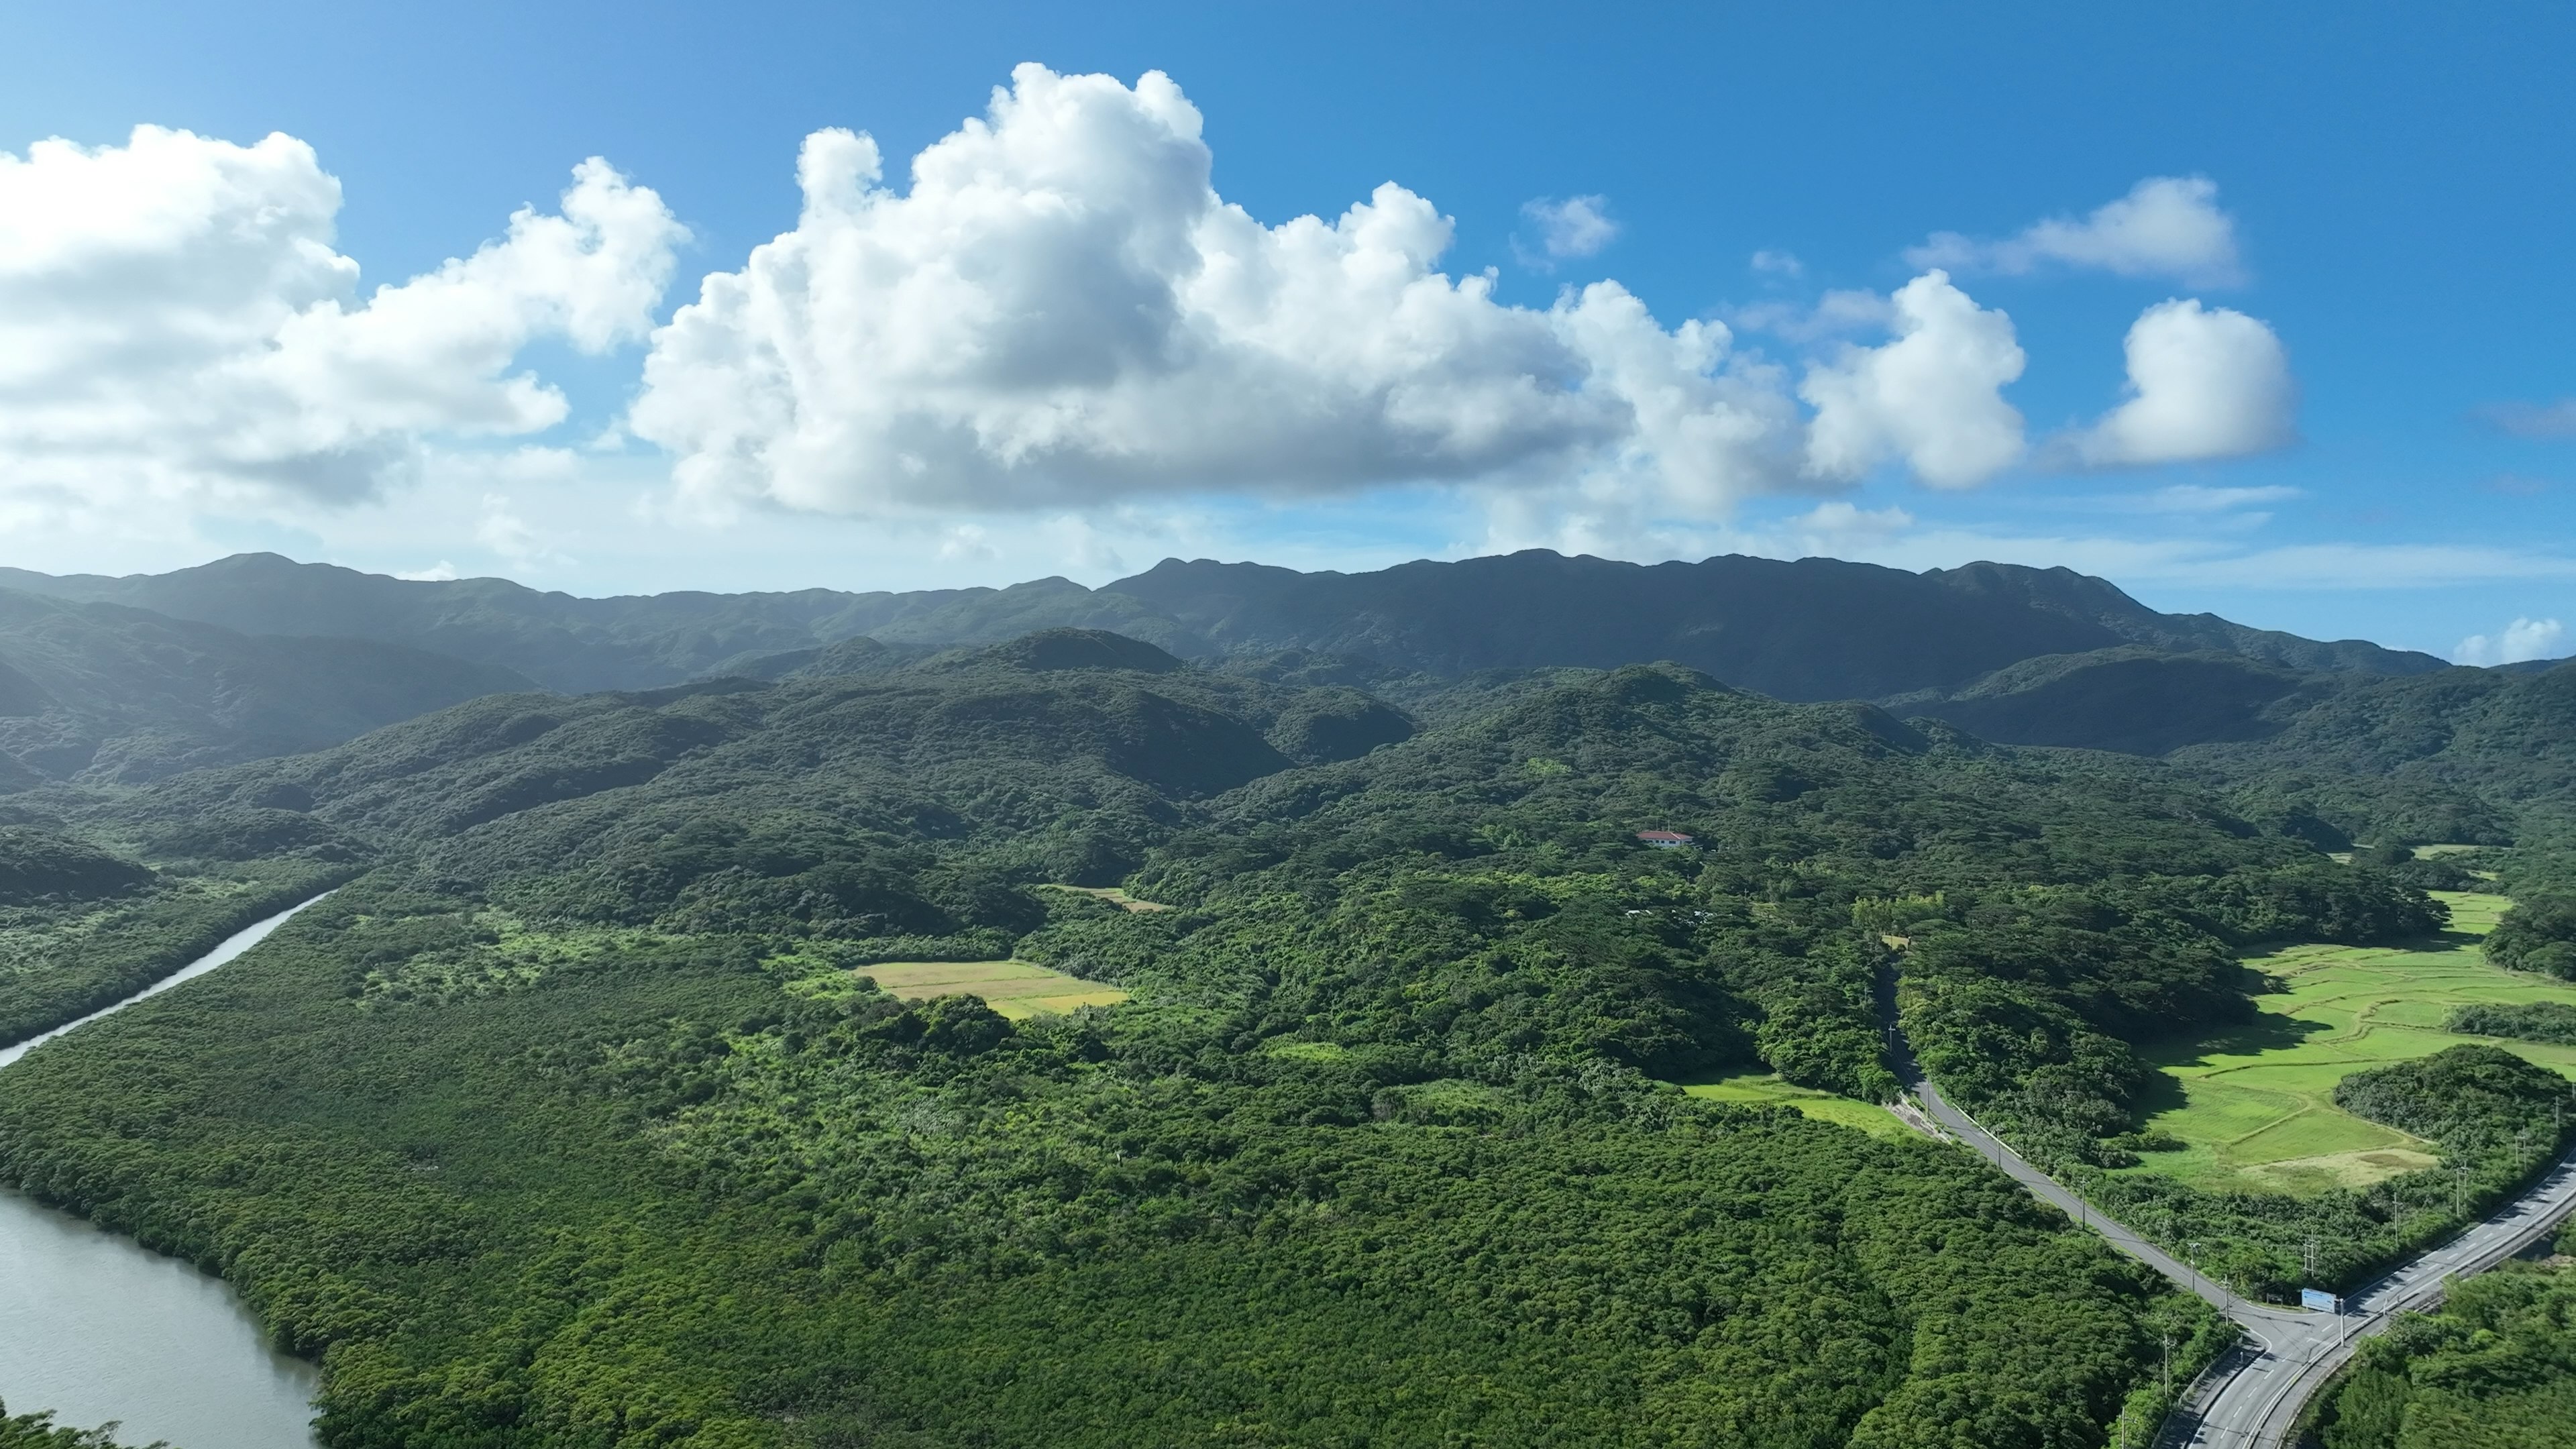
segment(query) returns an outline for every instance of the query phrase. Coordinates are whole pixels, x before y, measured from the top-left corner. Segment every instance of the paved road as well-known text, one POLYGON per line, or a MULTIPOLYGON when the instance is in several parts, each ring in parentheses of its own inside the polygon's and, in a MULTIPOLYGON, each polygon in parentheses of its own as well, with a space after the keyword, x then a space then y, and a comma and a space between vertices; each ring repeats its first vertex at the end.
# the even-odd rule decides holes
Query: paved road
POLYGON ((2384 1330, 2398 1311, 2421 1311, 2439 1300, 2447 1279, 2474 1273, 2509 1259, 2541 1239, 2576 1207, 2576 1150, 2567 1156, 2521 1197, 2451 1241, 2426 1252, 2352 1296, 2342 1318, 2246 1301, 2097 1211, 2035 1168, 1949 1102, 1921 1074, 1899 1042, 1895 1053, 1901 1073, 1931 1119, 2026 1186, 2131 1255, 2208 1301, 2246 1329, 2247 1342, 2216 1365, 2170 1422, 2158 1444, 2187 1449, 2285 1449, 2302 1405, 2368 1335, 2384 1330))

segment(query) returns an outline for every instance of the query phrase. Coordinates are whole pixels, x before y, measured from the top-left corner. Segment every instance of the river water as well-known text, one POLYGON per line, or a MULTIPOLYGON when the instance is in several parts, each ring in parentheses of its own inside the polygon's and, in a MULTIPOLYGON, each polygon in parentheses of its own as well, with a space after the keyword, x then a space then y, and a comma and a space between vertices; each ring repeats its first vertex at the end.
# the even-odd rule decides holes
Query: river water
MULTIPOLYGON (((0 1396, 12 1415, 52 1408, 61 1424, 83 1427, 121 1420, 120 1440, 132 1445, 165 1439, 178 1449, 301 1449, 316 1444, 308 1424, 318 1377, 311 1365, 268 1348, 260 1325, 222 1281, 15 1193, 0 1190, 0 1396)), ((0 1069, 52 1038, 231 961, 293 914, 301 905, 250 926, 170 978, 81 1021, 0 1052, 0 1069)))

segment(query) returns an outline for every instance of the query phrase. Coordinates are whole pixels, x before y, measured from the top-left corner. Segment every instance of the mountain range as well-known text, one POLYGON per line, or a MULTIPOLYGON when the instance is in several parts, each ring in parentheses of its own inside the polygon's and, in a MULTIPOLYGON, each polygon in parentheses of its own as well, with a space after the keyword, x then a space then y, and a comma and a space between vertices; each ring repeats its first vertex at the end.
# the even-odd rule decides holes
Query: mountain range
MULTIPOLYGON (((128 784, 207 765, 315 749, 465 699, 535 687, 563 694, 649 690, 732 676, 765 681, 873 672, 1066 628, 1132 640, 1198 668, 1286 684, 1356 686, 1429 719, 1467 700, 1543 684, 1557 672, 1667 661, 1784 701, 1871 700, 1898 717, 1933 717, 1992 741, 2188 757, 2222 779, 2277 775, 2313 749, 2358 749, 2409 803, 2341 801, 2330 808, 2357 826, 2497 836, 2513 806, 2468 799, 2438 764, 2395 772, 2387 764, 2451 751, 2451 718, 2554 719, 2510 703, 2543 678, 2530 666, 2478 671, 2360 640, 2325 641, 2146 607, 2107 581, 2067 570, 1988 563, 1918 573, 1842 560, 1729 557, 1646 565, 1533 551, 1348 574, 1177 558, 1095 589, 1057 577, 997 588, 855 593, 824 589, 582 598, 493 578, 417 582, 253 553, 153 576, 52 575, 0 569, 0 788, 61 779, 128 784), (2354 734, 2383 715, 2403 728, 2365 745, 2354 734), (2289 755, 2269 742, 2309 739, 2289 755)), ((2552 769, 2517 774, 2551 798, 2562 792, 2552 769)), ((2490 751, 2501 747, 2473 728, 2466 747, 2490 751)))
POLYGON ((2438 1135, 2430 1168, 2269 1208, 2140 1169, 2170 1080, 2150 1064, 2181 1032, 2263 1032, 2248 947, 2419 943, 2447 918, 2428 890, 2553 870, 2549 834, 2576 799, 2576 668, 2500 672, 2155 613, 2081 575, 1990 566, 1933 573, 1736 559, 1651 568, 1524 554, 1350 576, 1175 563, 1110 588, 579 600, 489 580, 427 586, 255 557, 181 575, 0 591, 7 719, 96 735, 88 754, 27 749, 0 813, 0 1042, 73 1020, 292 900, 316 902, 241 961, 29 1055, 0 1094, 0 1182, 228 1275, 274 1341, 322 1362, 318 1441, 340 1447, 620 1441, 739 1446, 1217 1443, 1503 1442, 1542 1422, 1559 1441, 1876 1449, 1967 1443, 2086 1449, 2165 1406, 2226 1343, 2218 1317, 1962 1153, 1918 1141, 1875 1106, 1896 1091, 1890 1022, 1947 1095, 2251 1301, 2362 1281, 2564 1151, 2557 1079, 2436 1129, 2410 1087, 2369 1119, 2438 1135), (2513 843, 2516 849, 2415 855, 2425 841, 2513 843))
POLYGON ((1821 558, 1790 562, 1742 556, 1645 565, 1535 551, 1452 562, 1420 561, 1370 573, 1303 572, 1255 564, 1173 560, 1094 590, 1057 577, 1002 588, 856 593, 820 589, 734 594, 692 592, 586 599, 491 579, 415 582, 253 553, 156 576, 57 576, 0 569, 0 586, 83 603, 112 603, 249 634, 329 635, 411 646, 514 670, 547 688, 568 692, 661 687, 766 655, 867 635, 898 649, 993 644, 1051 626, 1110 630, 1194 660, 1296 649, 1324 653, 1390 670, 1452 675, 1493 668, 1591 667, 1665 659, 1780 699, 1808 701, 1955 689, 2022 659, 2125 647, 2221 652, 2279 668, 2409 675, 2444 668, 2443 660, 2357 641, 2324 642, 2238 625, 2213 615, 2167 615, 2148 609, 2106 581, 2069 571, 1987 563, 1921 573, 1821 558))
POLYGON ((114 604, 71 602, 0 588, 0 791, 68 778, 103 784, 136 783, 195 768, 310 750, 481 695, 532 687, 515 671, 406 645, 361 638, 251 634, 114 604))

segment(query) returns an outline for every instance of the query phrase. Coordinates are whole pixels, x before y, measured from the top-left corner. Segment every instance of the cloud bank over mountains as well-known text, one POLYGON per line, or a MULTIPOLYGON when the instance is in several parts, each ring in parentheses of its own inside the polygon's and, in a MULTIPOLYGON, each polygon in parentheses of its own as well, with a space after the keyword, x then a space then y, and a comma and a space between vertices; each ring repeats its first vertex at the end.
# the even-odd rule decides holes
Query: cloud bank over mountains
POLYGON ((2566 653, 2566 630, 2560 619, 2518 617, 2495 636, 2473 635, 2464 638, 2451 654, 2455 663, 2479 666, 2491 666, 2557 658, 2566 653))
MULTIPOLYGON (((525 208, 474 255, 362 296, 357 262, 333 249, 341 189, 306 143, 278 134, 246 146, 145 125, 119 147, 48 141, 0 159, 0 512, 16 518, 157 504, 207 510, 374 498, 416 476, 427 451, 543 435, 569 416, 567 398, 521 362, 538 342, 597 354, 640 345, 640 379, 620 427, 661 450, 679 510, 703 517, 768 507, 898 519, 1114 508, 1189 494, 1287 501, 1413 484, 1464 488, 1522 528, 1550 518, 1604 540, 1655 519, 1722 521, 1756 495, 1840 493, 1891 467, 1934 489, 1970 489, 2014 467, 2114 467, 2243 456, 2292 441, 2297 393, 2280 340, 2255 317, 2181 297, 2149 307, 2127 334, 2128 394, 2092 425, 2034 439, 2006 393, 2029 363, 2007 313, 1974 300, 1955 277, 2075 267, 2217 285, 2243 280, 2234 227, 2205 178, 2152 178, 2082 219, 2050 219, 1997 243, 1940 233, 1912 255, 1926 270, 1890 293, 1831 292, 1808 323, 1767 329, 1792 351, 1773 357, 1713 317, 1664 322, 1616 280, 1567 288, 1544 308, 1501 301, 1496 274, 1441 271, 1455 227, 1429 200, 1390 181, 1337 215, 1265 223, 1216 193, 1201 115, 1169 77, 1065 76, 1028 64, 973 118, 914 157, 899 188, 872 138, 839 128, 812 133, 797 158, 798 224, 700 283, 656 326, 687 232, 657 194, 591 158, 549 212, 525 208)), ((1619 233, 1603 198, 1581 196, 1527 208, 1548 264, 1597 254, 1619 233)))
MULTIPOLYGON (((1215 193, 1200 114, 1168 77, 1061 76, 1030 64, 988 110, 916 157, 907 190, 889 188, 872 139, 835 130, 809 137, 798 170, 806 201, 796 229, 754 250, 742 270, 712 274, 653 341, 631 428, 673 454, 682 494, 710 506, 751 500, 845 512, 1058 507, 1209 488, 1291 496, 1433 480, 1619 502, 1629 511, 1718 518, 1749 495, 1835 491, 1892 462, 1935 488, 1974 487, 2028 453, 2022 417, 2001 395, 2026 364, 2007 315, 1978 305, 1937 268, 1869 306, 1892 335, 1873 347, 1844 342, 1803 372, 1750 351, 1723 323, 1698 318, 1667 328, 1616 281, 1566 291, 1545 311, 1498 302, 1491 277, 1440 272, 1453 227, 1427 200, 1391 182, 1329 222, 1311 215, 1268 227, 1215 193)), ((2266 328, 2242 314, 2171 302, 2141 318, 2130 339, 2132 398, 2061 456, 2089 466, 2223 457, 2277 446, 2291 436, 2286 359, 2266 328)), ((2232 228, 2206 182, 2154 180, 2080 224, 2051 223, 1971 259, 2008 271, 2043 253, 2126 271, 2233 272, 2232 228)), ((1549 258, 1588 256, 1616 234, 1598 197, 1529 206, 1549 258)))
POLYGON ((1690 321, 1667 331, 1616 282, 1596 283, 1542 311, 1497 303, 1491 277, 1438 272, 1453 227, 1428 201, 1390 182, 1331 221, 1310 216, 1267 227, 1215 193, 1199 114, 1167 77, 1148 73, 1132 90, 1107 77, 1062 77, 1025 65, 988 113, 922 152, 904 193, 881 186, 881 157, 870 138, 833 130, 809 137, 798 167, 805 203, 796 229, 754 250, 742 271, 712 274, 652 342, 630 427, 671 452, 684 495, 839 511, 1041 507, 1210 488, 1293 495, 1417 480, 1509 482, 1639 460, 1676 495, 1704 507, 1795 482, 1795 417, 1772 369, 1742 357, 1723 325, 1690 321))
POLYGON ((0 504, 11 516, 166 504, 200 508, 281 498, 355 500, 407 478, 423 435, 508 436, 540 432, 566 417, 563 394, 511 365, 530 342, 551 337, 593 354, 646 337, 685 232, 658 198, 595 158, 578 167, 555 215, 521 210, 500 239, 427 275, 359 297, 359 264, 331 247, 342 191, 304 142, 276 133, 248 147, 144 125, 123 145, 88 149, 54 140, 0 158, 0 479, 0 504))

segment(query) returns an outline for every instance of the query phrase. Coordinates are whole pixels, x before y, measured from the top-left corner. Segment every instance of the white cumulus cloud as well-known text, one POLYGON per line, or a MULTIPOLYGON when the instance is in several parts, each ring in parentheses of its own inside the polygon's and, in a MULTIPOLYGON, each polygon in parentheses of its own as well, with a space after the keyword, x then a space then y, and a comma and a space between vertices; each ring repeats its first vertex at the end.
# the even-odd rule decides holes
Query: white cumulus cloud
POLYGON ((593 353, 645 335, 683 232, 657 198, 594 158, 579 167, 556 215, 522 210, 504 237, 431 273, 360 298, 358 263, 332 249, 341 190, 306 143, 279 133, 247 146, 144 125, 124 145, 89 148, 54 139, 0 157, 0 489, 61 515, 137 504, 360 497, 407 473, 422 434, 525 434, 562 420, 564 397, 512 364, 531 340, 557 336, 593 353))
POLYGON ((1999 310, 1982 309, 1937 269, 1914 279, 1891 297, 1893 340, 1876 348, 1845 347, 1835 358, 1809 369, 1799 392, 1816 410, 1808 448, 1811 469, 1821 476, 1851 478, 1890 458, 1903 458, 1926 484, 1944 488, 1973 486, 2013 463, 2024 451, 2023 419, 1999 391, 2020 376, 2026 361, 2009 318, 1999 310))
POLYGON ((1618 236, 1620 227, 1608 214, 1606 197, 1586 194, 1559 201, 1547 197, 1524 203, 1522 215, 1538 229, 1540 245, 1546 259, 1561 260, 1596 256, 1618 236))
POLYGON ((2463 639, 2451 654, 2454 662, 2467 665, 2490 666, 2554 658, 2564 653, 2565 630, 2560 620, 2518 617, 2496 636, 2473 635, 2463 639))
POLYGON ((2179 299, 2146 308, 2125 339, 2129 398, 2070 441, 2077 459, 2090 466, 2125 466, 2234 457, 2275 449, 2294 441, 2297 390, 2282 343, 2264 322, 2227 308, 2206 309, 2195 299, 2179 299))
POLYGON ((1738 352, 1727 327, 1695 320, 1667 330, 1616 282, 1594 283, 1543 311, 1497 303, 1489 277, 1438 272, 1452 226, 1426 199, 1391 183, 1330 221, 1307 215, 1268 227, 1214 193, 1200 115, 1168 77, 1061 76, 1030 64, 975 118, 913 159, 907 191, 887 187, 874 141, 841 129, 810 135, 798 163, 804 204, 797 228, 755 249, 740 270, 713 274, 653 339, 630 431, 673 452, 680 495, 713 509, 741 499, 856 513, 1056 508, 1185 491, 1323 492, 1405 481, 1533 482, 1605 476, 1696 508, 1798 484, 1801 419, 1778 371, 1738 352))
POLYGON ((1939 232, 1907 253, 1908 262, 1918 267, 2020 275, 2053 266, 2096 269, 2131 277, 2168 277, 2196 287, 2240 284, 2244 275, 2233 218, 2218 207, 2215 182, 2196 177, 2146 177, 2123 196, 2082 217, 2046 218, 2007 240, 1976 240, 1954 232, 1939 232))

